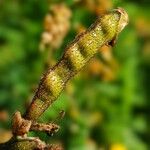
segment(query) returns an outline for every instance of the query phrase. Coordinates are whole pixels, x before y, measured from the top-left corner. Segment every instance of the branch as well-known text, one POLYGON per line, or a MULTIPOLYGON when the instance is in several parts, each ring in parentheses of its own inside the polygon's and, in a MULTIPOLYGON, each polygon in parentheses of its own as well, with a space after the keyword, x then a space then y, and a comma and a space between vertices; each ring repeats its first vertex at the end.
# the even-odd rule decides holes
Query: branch
POLYGON ((36 148, 41 149, 54 149, 54 147, 47 145, 43 142, 37 138, 23 137, 31 130, 37 130, 49 132, 55 127, 55 131, 58 129, 57 126, 48 126, 52 124, 42 124, 35 122, 51 104, 55 101, 62 91, 66 85, 67 81, 68 81, 84 67, 88 62, 98 51, 101 46, 106 45, 113 45, 115 42, 118 35, 127 24, 128 22, 128 16, 126 12, 122 8, 118 8, 98 18, 96 22, 86 31, 76 37, 74 41, 67 47, 63 56, 60 60, 54 67, 50 69, 43 75, 31 104, 25 114, 23 119, 18 111, 14 116, 13 123, 13 138, 8 142, 0 146, 0 148, 16 150, 32 150, 36 148))

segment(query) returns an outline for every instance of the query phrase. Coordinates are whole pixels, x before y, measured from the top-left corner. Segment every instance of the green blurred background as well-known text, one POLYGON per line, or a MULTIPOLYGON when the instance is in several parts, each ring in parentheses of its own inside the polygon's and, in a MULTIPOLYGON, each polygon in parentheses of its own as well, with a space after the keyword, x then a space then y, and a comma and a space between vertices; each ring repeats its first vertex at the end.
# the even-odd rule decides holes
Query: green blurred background
POLYGON ((60 58, 67 44, 72 41, 77 34, 87 28, 98 16, 102 14, 108 9, 112 9, 119 6, 125 8, 129 15, 130 23, 120 35, 114 48, 104 46, 100 51, 82 71, 74 78, 70 81, 64 91, 57 100, 44 114, 39 121, 46 122, 54 121, 61 126, 60 131, 51 137, 42 133, 30 133, 30 136, 38 136, 43 140, 50 143, 60 143, 65 149, 72 150, 150 150, 150 113, 149 109, 150 105, 150 22, 150 0, 82 0, 45 0, 41 1, 35 0, 28 0, 24 1, 18 0, 0 0, 0 141, 1 143, 7 140, 11 137, 11 118, 13 113, 18 110, 24 113, 32 98, 41 76, 44 71, 49 67, 53 66, 60 58), (66 113, 64 118, 60 119, 59 114, 63 109, 66 113))

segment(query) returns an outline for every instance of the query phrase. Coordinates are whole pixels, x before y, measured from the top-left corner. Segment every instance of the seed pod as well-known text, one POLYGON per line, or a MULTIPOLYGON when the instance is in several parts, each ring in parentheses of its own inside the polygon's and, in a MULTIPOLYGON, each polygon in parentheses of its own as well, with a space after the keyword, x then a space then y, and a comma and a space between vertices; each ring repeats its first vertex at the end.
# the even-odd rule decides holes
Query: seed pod
POLYGON ((128 16, 126 12, 121 8, 118 8, 98 18, 94 24, 87 30, 76 37, 74 41, 67 47, 63 56, 60 60, 53 68, 48 70, 42 78, 40 82, 39 86, 31 104, 25 116, 26 119, 32 120, 36 120, 57 98, 61 92, 64 88, 68 80, 82 69, 87 63, 98 51, 101 46, 108 44, 114 44, 115 41, 118 35, 127 24, 128 22, 128 16))

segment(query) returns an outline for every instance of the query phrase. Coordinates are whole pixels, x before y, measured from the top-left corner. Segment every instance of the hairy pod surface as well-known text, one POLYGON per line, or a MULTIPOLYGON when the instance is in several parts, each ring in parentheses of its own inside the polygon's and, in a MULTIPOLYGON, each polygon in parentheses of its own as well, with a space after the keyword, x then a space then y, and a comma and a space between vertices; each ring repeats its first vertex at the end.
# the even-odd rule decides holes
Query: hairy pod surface
POLYGON ((65 50, 64 54, 58 63, 52 68, 48 70, 41 80, 39 86, 30 106, 25 115, 25 118, 31 120, 36 120, 57 98, 61 92, 64 88, 68 80, 82 69, 92 57, 96 54, 100 47, 111 42, 111 41, 115 40, 118 35, 127 24, 128 22, 128 16, 126 12, 121 8, 118 8, 98 18, 95 23, 91 25, 91 27, 84 32, 77 36, 74 40, 65 50))

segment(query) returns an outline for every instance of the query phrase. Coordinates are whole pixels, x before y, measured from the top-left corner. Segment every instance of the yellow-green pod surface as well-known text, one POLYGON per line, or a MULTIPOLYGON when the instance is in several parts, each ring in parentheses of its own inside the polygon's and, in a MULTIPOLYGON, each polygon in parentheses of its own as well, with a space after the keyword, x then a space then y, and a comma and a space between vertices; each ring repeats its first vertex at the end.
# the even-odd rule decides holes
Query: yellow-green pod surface
POLYGON ((26 113, 25 118, 31 120, 36 120, 50 105, 53 101, 55 101, 61 92, 63 90, 66 83, 69 79, 81 70, 87 63, 97 52, 100 47, 114 40, 115 40, 118 35, 119 32, 127 25, 128 21, 128 16, 126 12, 121 8, 118 8, 98 18, 94 24, 86 31, 77 36, 73 42, 67 47, 63 56, 60 60, 53 68, 48 70, 46 74, 42 78, 36 93, 30 106, 26 113))

